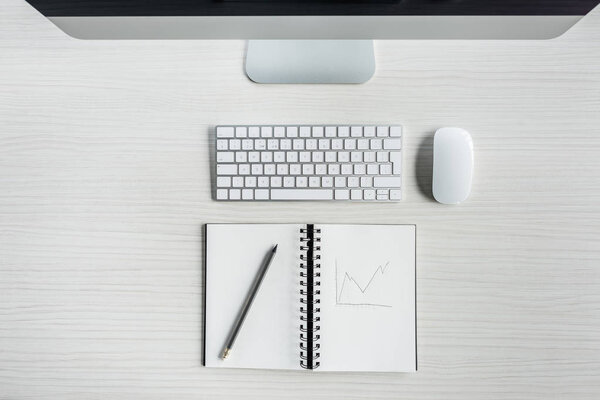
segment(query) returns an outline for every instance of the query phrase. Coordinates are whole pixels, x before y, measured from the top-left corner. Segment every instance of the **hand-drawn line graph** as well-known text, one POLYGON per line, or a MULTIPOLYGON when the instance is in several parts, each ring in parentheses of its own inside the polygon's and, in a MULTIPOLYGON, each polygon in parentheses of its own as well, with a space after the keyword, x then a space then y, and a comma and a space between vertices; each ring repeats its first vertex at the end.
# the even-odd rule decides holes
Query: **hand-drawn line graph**
POLYGON ((336 258, 335 263, 336 302, 336 305, 358 305, 384 307, 392 307, 391 305, 376 301, 369 301, 374 299, 369 289, 373 283, 384 279, 385 272, 389 265, 389 261, 384 264, 386 265, 379 265, 364 286, 363 286, 352 276, 347 272, 345 272, 341 283, 338 287, 338 262, 336 258))

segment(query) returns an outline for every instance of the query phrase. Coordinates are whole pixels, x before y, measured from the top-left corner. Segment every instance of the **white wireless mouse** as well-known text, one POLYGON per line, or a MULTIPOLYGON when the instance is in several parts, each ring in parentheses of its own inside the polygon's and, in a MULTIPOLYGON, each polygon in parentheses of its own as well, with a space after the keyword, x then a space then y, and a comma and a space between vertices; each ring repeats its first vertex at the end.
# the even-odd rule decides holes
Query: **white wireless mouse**
POLYGON ((474 162, 473 153, 473 145, 471 136, 467 131, 461 128, 450 127, 446 127, 437 130, 434 136, 433 153, 433 172, 432 189, 434 198, 440 203, 445 204, 457 204, 462 202, 467 199, 471 191, 472 178, 474 162))

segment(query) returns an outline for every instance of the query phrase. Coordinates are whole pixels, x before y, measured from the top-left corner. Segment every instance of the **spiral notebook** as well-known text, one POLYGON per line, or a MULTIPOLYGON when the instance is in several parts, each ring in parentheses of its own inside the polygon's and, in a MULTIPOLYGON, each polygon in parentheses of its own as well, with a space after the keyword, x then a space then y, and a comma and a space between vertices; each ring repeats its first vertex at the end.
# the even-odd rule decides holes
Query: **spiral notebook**
POLYGON ((206 244, 204 365, 208 367, 283 369, 327 371, 368 371, 413 372, 417 369, 416 336, 415 266, 416 230, 415 225, 257 224, 207 224, 206 229, 206 244), (230 355, 225 361, 220 358, 226 340, 266 254, 277 243, 278 249, 230 355))

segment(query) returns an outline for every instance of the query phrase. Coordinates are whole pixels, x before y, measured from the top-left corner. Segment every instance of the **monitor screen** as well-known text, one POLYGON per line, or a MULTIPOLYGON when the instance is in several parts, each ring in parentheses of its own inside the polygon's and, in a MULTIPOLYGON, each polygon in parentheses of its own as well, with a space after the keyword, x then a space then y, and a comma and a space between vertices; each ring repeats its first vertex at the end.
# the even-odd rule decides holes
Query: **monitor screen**
POLYGON ((360 15, 383 16, 419 15, 447 16, 458 15, 508 15, 585 15, 598 4, 598 0, 26 0, 45 16, 209 16, 313 16, 322 15, 341 16, 360 15))

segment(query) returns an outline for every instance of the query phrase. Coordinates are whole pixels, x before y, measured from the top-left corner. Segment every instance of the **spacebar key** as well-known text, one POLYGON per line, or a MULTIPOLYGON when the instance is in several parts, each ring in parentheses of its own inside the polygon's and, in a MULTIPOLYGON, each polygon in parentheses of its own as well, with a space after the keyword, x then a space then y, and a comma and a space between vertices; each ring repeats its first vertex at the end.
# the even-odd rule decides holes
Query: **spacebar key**
POLYGON ((271 189, 271 200, 333 200, 333 190, 327 190, 317 189, 313 190, 309 189, 271 189))

